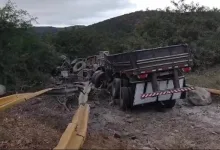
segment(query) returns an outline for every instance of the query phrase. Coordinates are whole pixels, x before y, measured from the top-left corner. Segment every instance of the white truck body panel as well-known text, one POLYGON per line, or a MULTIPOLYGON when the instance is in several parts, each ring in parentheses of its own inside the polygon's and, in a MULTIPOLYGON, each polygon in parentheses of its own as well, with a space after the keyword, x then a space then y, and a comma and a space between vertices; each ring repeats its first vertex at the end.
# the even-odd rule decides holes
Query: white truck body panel
MULTIPOLYGON (((169 94, 157 96, 153 97, 141 98, 141 95, 144 94, 144 89, 145 83, 138 83, 137 82, 134 96, 134 100, 133 104, 134 106, 137 105, 149 103, 157 101, 158 98, 158 101, 164 101, 172 99, 180 99, 181 95, 181 91, 180 93, 169 94)), ((172 89, 174 89, 174 87, 173 80, 161 80, 163 81, 158 81, 158 85, 159 91, 164 91, 172 89)), ((146 93, 153 93, 152 83, 151 82, 147 82, 146 93)), ((180 88, 182 88, 184 83, 184 78, 180 78, 179 80, 180 88)))

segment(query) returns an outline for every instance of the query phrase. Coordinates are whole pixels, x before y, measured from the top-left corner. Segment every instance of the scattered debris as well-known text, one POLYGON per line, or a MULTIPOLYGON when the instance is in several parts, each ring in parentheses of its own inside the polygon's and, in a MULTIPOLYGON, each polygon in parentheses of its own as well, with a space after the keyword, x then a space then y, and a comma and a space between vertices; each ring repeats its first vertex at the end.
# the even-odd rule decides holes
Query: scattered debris
POLYGON ((141 131, 138 129, 135 130, 136 133, 140 133, 141 131))
POLYGON ((115 131, 114 136, 116 138, 121 138, 121 134, 120 133, 115 131))
POLYGON ((114 101, 110 101, 109 104, 110 106, 114 106, 115 105, 114 101))
POLYGON ((132 117, 131 116, 130 114, 126 114, 126 117, 127 119, 132 117))
POLYGON ((145 131, 141 133, 145 136, 149 135, 150 134, 146 131, 145 131))
POLYGON ((123 135, 125 137, 127 137, 131 135, 132 134, 128 132, 124 132, 123 135))
POLYGON ((131 123, 135 121, 135 119, 134 118, 130 118, 126 120, 128 123, 131 123))
POLYGON ((131 138, 132 140, 136 140, 138 138, 136 136, 132 136, 131 138))
POLYGON ((90 108, 93 109, 97 107, 93 104, 90 104, 90 108))
POLYGON ((94 101, 95 106, 96 105, 100 105, 100 102, 98 101, 94 101))
POLYGON ((146 150, 151 150, 153 148, 148 147, 144 147, 141 149, 146 150))

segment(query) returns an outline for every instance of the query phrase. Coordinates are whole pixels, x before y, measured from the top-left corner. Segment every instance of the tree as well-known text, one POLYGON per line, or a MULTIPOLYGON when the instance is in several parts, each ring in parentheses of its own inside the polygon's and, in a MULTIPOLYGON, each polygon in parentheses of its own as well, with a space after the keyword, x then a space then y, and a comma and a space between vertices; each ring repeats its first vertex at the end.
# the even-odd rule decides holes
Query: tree
POLYGON ((0 8, 0 59, 0 83, 6 85, 9 90, 19 91, 25 87, 29 87, 33 85, 42 85, 51 69, 56 66, 57 57, 57 53, 52 49, 50 45, 44 42, 31 31, 32 24, 31 23, 37 19, 32 17, 24 10, 18 10, 15 4, 10 1, 8 1, 4 7, 0 8))

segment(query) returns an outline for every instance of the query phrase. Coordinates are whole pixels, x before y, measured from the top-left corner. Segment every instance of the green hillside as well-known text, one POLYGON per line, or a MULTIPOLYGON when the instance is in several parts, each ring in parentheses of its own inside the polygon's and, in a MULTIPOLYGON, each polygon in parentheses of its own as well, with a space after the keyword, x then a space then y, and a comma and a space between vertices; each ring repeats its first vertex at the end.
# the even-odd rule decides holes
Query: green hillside
POLYGON ((78 30, 64 31, 58 33, 54 43, 58 51, 66 53, 71 56, 79 55, 84 56, 93 54, 101 50, 108 50, 113 53, 137 49, 164 46, 175 44, 186 43, 190 45, 193 51, 195 63, 195 67, 203 67, 219 63, 220 59, 219 47, 220 43, 219 39, 220 29, 220 14, 219 9, 212 9, 192 3, 187 4, 182 0, 179 3, 173 2, 174 9, 165 8, 164 10, 151 10, 135 12, 101 22, 78 30))

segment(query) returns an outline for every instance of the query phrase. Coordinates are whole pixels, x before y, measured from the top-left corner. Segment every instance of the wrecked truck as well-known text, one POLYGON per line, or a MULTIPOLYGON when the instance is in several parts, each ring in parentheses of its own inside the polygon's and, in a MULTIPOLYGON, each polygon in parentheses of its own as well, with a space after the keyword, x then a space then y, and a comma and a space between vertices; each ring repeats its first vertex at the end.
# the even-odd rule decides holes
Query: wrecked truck
POLYGON ((186 87, 186 83, 184 73, 188 73, 191 69, 192 61, 191 51, 187 44, 183 44, 179 45, 175 45, 164 47, 140 50, 116 54, 104 55, 104 65, 99 68, 92 76, 92 81, 96 87, 100 87, 103 83, 107 83, 107 85, 111 85, 111 90, 110 90, 113 100, 119 105, 122 110, 125 110, 134 106, 149 103, 156 103, 160 106, 164 108, 170 108, 174 107, 177 99, 182 99, 186 97, 186 92, 193 89, 193 87, 186 87))

